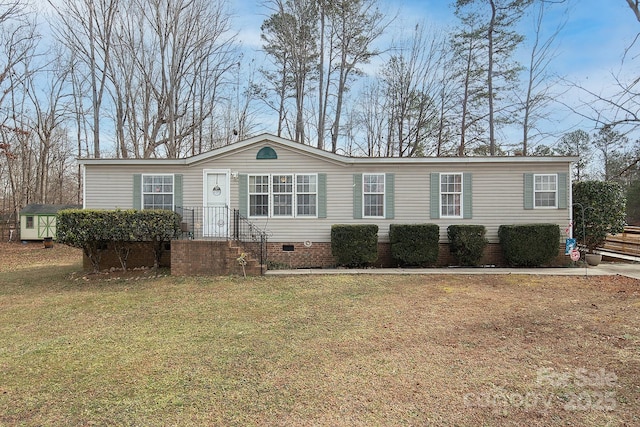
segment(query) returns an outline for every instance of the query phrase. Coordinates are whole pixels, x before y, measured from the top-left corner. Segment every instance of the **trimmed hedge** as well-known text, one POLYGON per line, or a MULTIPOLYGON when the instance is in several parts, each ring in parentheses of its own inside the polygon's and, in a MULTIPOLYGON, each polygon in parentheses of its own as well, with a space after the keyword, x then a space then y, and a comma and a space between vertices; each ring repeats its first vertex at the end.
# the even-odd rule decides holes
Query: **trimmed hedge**
POLYGON ((439 252, 439 226, 435 224, 391 224, 389 234, 392 258, 401 266, 426 266, 436 264, 439 252))
POLYGON ((498 231, 499 239, 503 252, 505 260, 509 265, 526 267, 539 266, 548 264, 559 254, 560 240, 560 227, 556 224, 526 224, 522 225, 501 225, 498 231))
POLYGON ((447 230, 450 252, 461 266, 477 266, 482 258, 484 249, 489 241, 485 238, 486 228, 481 225, 450 225, 447 230))
POLYGON ((159 262, 165 243, 180 236, 180 216, 174 212, 166 210, 92 210, 71 209, 58 212, 56 226, 57 242, 74 247, 82 248, 85 255, 90 260, 95 272, 100 270, 100 250, 106 246, 106 242, 111 241, 116 242, 114 247, 124 269, 126 267, 127 247, 123 242, 144 241, 153 241, 154 255, 154 267, 158 268, 159 262))
POLYGON ((602 245, 608 234, 616 234, 622 232, 626 223, 626 198, 622 187, 619 183, 611 181, 607 182, 601 181, 582 181, 573 184, 573 210, 574 236, 591 251, 602 245))
POLYGON ((344 266, 353 267, 365 266, 376 261, 378 257, 378 225, 348 225, 336 224, 331 226, 331 248, 332 254, 336 259, 337 263, 344 266))

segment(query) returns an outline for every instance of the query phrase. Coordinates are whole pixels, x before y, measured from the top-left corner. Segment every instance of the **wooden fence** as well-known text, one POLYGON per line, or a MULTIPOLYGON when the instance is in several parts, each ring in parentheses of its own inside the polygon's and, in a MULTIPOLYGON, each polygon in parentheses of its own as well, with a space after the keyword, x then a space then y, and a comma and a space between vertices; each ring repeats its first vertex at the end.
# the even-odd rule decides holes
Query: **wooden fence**
POLYGON ((606 240, 601 252, 605 255, 620 258, 632 260, 640 260, 640 227, 634 226, 626 226, 624 232, 614 235, 609 235, 606 240))

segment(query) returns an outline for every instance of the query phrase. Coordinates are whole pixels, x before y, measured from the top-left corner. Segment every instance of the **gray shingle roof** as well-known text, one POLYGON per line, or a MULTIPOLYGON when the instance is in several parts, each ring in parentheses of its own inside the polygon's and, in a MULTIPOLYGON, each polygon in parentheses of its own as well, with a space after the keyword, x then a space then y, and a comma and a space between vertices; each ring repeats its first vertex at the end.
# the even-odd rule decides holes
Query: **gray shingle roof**
POLYGON ((20 215, 36 215, 40 214, 44 215, 49 214, 55 214, 59 211, 65 209, 80 209, 83 207, 80 205, 74 205, 70 204, 64 205, 42 204, 29 204, 20 211, 20 215))

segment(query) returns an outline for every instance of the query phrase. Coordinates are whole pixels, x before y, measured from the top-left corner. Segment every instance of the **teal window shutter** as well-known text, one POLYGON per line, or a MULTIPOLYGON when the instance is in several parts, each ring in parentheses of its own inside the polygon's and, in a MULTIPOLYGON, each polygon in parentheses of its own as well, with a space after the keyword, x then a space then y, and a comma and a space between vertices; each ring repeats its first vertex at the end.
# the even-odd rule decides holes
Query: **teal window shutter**
POLYGON ((327 218, 327 212, 326 207, 327 203, 326 182, 327 177, 326 173, 318 173, 318 186, 317 190, 318 194, 317 197, 318 209, 317 214, 318 218, 327 218))
POLYGON ((238 179, 239 177, 239 195, 238 206, 240 214, 245 217, 248 217, 248 174, 239 174, 238 179))
POLYGON ((395 208, 394 204, 395 198, 395 175, 392 173, 386 173, 385 176, 385 218, 389 219, 393 219, 395 215, 395 208))
POLYGON ((363 180, 362 174, 353 174, 353 219, 362 219, 362 209, 363 211, 362 202, 362 178, 363 180))
POLYGON ((133 174, 133 208, 138 210, 142 209, 142 174, 133 174))
POLYGON ((534 178, 532 173, 524 173, 524 189, 523 193, 524 201, 524 210, 534 209, 534 178))
POLYGON ((174 207, 183 207, 183 174, 174 174, 174 207))
POLYGON ((472 173, 463 173, 463 218, 468 219, 473 218, 472 201, 472 173))
POLYGON ((558 209, 567 209, 568 203, 567 198, 568 188, 567 190, 568 185, 567 180, 567 173, 557 173, 557 185, 558 191, 557 195, 558 199, 558 209))
POLYGON ((436 219, 440 218, 440 173, 430 173, 430 219, 436 219))

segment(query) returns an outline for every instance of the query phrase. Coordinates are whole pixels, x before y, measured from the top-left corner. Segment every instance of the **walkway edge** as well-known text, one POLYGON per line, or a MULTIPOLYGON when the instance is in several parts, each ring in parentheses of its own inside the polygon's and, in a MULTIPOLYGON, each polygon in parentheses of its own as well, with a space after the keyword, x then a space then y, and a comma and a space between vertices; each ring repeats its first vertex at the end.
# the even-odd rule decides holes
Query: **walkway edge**
POLYGON ((479 275, 483 274, 502 275, 544 275, 567 276, 609 276, 620 275, 640 280, 640 264, 620 263, 604 263, 597 266, 591 266, 587 268, 579 267, 537 268, 500 268, 496 267, 460 268, 455 267, 449 268, 375 268, 353 269, 342 268, 330 269, 304 269, 282 270, 268 270, 264 275, 273 276, 302 275, 362 274, 379 275, 479 275))

